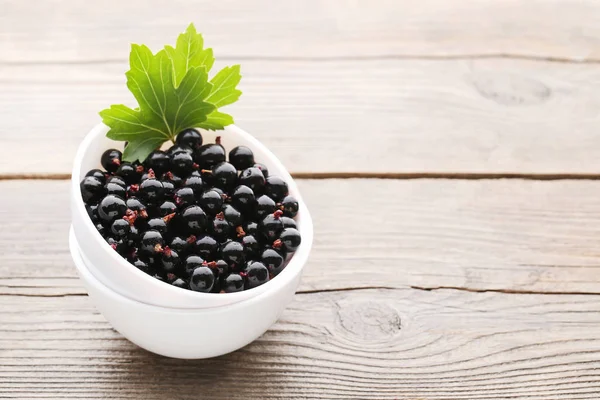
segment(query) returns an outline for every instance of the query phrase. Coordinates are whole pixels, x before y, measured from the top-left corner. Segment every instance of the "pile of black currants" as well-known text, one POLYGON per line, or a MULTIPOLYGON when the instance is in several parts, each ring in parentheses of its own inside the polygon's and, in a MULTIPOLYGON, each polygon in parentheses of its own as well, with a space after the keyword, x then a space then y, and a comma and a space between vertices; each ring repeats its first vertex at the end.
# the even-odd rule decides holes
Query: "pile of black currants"
POLYGON ((279 177, 270 175, 265 165, 255 162, 253 152, 245 146, 234 147, 229 153, 229 162, 226 161, 226 152, 217 136, 216 143, 204 144, 201 133, 194 129, 188 129, 178 134, 175 144, 166 151, 154 150, 144 162, 124 162, 120 151, 111 149, 104 152, 100 161, 104 170, 95 169, 88 172, 80 185, 83 200, 91 220, 110 246, 137 268, 159 280, 174 286, 199 292, 230 293, 253 288, 265 283, 283 270, 289 255, 299 247, 301 238, 294 219, 299 209, 298 201, 288 193, 288 184, 279 177))

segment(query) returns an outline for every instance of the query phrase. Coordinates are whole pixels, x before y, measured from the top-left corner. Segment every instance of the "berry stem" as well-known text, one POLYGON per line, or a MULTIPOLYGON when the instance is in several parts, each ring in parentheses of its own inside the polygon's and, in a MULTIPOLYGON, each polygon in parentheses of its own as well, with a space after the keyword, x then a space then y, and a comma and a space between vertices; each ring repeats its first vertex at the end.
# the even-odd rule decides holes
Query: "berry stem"
POLYGON ((243 226, 237 226, 236 229, 237 237, 240 238, 245 236, 246 234, 242 227, 243 226))
POLYGON ((279 239, 278 239, 273 242, 272 247, 275 249, 281 249, 281 248, 283 244, 281 240, 279 239))

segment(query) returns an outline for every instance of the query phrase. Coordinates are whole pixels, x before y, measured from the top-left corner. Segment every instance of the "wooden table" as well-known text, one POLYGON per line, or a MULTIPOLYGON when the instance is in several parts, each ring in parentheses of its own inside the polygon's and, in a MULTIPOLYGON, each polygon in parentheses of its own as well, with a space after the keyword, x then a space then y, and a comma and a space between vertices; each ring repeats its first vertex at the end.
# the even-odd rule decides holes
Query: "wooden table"
POLYGON ((595 1, 407 0, 202 1, 108 0, 102 2, 0 0, 0 398, 205 399, 569 399, 600 399, 600 3, 595 1), (90 302, 76 275, 67 249, 69 172, 77 142, 98 120, 97 112, 113 102, 132 103, 124 83, 129 42, 143 42, 156 49, 184 29, 191 18, 213 48, 221 64, 242 63, 244 96, 231 110, 240 124, 271 148, 296 176, 317 228, 314 250, 296 298, 277 323, 256 342, 232 354, 211 360, 185 361, 163 358, 139 349, 113 330, 90 302))

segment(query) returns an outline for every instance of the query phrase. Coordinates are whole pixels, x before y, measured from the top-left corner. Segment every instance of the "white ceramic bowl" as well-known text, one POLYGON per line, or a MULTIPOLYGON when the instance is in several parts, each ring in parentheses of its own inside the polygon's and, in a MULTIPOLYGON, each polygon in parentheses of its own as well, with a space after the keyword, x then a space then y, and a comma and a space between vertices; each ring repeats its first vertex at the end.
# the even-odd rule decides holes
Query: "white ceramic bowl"
POLYGON ((215 357, 234 351, 250 343, 264 333, 277 319, 285 307, 292 299, 300 279, 300 274, 296 274, 293 278, 274 286, 269 290, 247 300, 234 304, 208 309, 189 309, 169 308, 150 305, 130 299, 117 293, 103 284, 91 273, 78 250, 79 246, 72 226, 69 239, 71 253, 78 272, 94 304, 115 329, 132 342, 149 351, 168 357, 191 359, 215 357))
POLYGON ((80 181, 89 170, 100 167, 99 161, 102 153, 109 148, 122 148, 122 143, 113 141, 105 137, 108 129, 104 124, 98 124, 83 140, 77 152, 73 167, 71 196, 72 226, 76 240, 72 245, 77 245, 77 251, 89 262, 87 266, 89 270, 99 281, 119 294, 140 302, 156 306, 193 309, 218 307, 243 301, 268 292, 275 291, 298 279, 307 260, 312 245, 313 233, 312 220, 295 183, 281 162, 263 145, 248 133, 234 126, 229 126, 223 131, 217 133, 210 131, 202 131, 204 143, 212 143, 217 135, 222 136, 222 143, 228 150, 239 145, 245 145, 253 150, 256 160, 266 165, 270 174, 280 176, 288 183, 290 194, 298 199, 300 207, 296 220, 302 239, 302 243, 285 268, 276 278, 256 288, 240 292, 224 294, 200 293, 181 289, 161 282, 137 269, 124 259, 109 246, 95 228, 87 213, 81 196, 80 181))

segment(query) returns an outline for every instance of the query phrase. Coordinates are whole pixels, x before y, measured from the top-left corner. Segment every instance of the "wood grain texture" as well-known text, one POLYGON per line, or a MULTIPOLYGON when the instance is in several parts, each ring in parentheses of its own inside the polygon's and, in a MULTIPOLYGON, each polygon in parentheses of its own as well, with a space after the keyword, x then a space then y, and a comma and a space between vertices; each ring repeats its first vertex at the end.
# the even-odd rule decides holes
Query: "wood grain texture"
MULTIPOLYGON (((455 180, 351 180, 300 180, 299 185, 315 222, 315 243, 300 290, 305 292, 375 287, 401 288, 412 287, 427 289, 451 287, 469 291, 480 291, 600 294, 600 254, 598 247, 600 224, 600 181, 557 181, 551 182, 504 180, 465 181, 455 180)), ((0 294, 28 295, 33 292, 22 288, 28 286, 39 295, 82 294, 67 250, 67 235, 70 219, 68 204, 69 183, 65 181, 6 181, 0 183, 0 193, 12 193, 1 200, 0 215, 0 294)))
POLYGON ((234 353, 214 359, 193 361, 168 359, 143 351, 121 337, 96 311, 87 297, 70 296, 55 298, 0 296, 0 398, 194 399, 306 399, 487 400, 513 399, 564 400, 596 399, 600 388, 600 296, 548 295, 510 295, 494 293, 467 293, 450 290, 429 291, 393 289, 299 294, 277 323, 256 342, 234 353))
MULTIPOLYGON (((340 61, 243 61, 242 99, 230 108, 238 123, 264 143, 295 173, 482 173, 600 174, 599 96, 600 72, 597 66, 508 60, 439 61, 367 60, 354 62, 340 61)), ((125 85, 125 63, 110 63, 97 65, 0 66, 0 148, 14 149, 0 159, 0 175, 23 173, 46 174, 69 174, 73 157, 80 139, 99 121, 98 111, 113 103, 135 104, 125 85)))
POLYGON ((163 2, 137 0, 125 2, 116 0, 103 1, 102 7, 90 7, 73 0, 37 0, 35 8, 20 0, 3 0, 0 4, 0 60, 6 62, 84 62, 114 60, 125 60, 129 42, 165 45, 165 39, 175 37, 191 19, 205 33, 208 43, 216 48, 218 55, 235 58, 351 58, 407 56, 411 57, 478 56, 505 54, 529 57, 565 58, 580 61, 600 59, 600 5, 594 0, 571 1, 511 0, 470 0, 451 2, 443 0, 428 0, 416 2, 408 0, 377 0, 366 2, 351 0, 309 0, 300 2, 244 1, 174 1, 166 8, 163 2))

